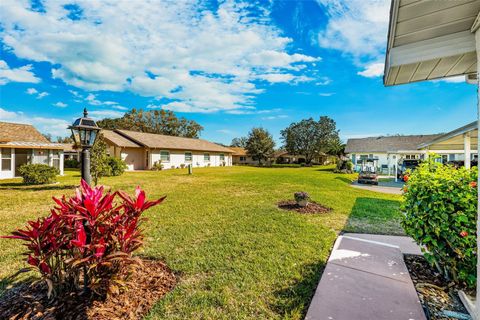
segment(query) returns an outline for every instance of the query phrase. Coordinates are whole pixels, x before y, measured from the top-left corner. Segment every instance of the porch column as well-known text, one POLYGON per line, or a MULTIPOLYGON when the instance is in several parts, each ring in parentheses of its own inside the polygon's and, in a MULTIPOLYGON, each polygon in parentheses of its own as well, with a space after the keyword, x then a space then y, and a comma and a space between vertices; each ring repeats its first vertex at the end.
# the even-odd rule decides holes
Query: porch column
MULTIPOLYGON (((477 275, 476 298, 476 319, 479 319, 480 307, 480 259, 479 261, 480 253, 480 193, 477 188, 477 233, 477 275)), ((478 80, 480 76, 479 68, 477 68, 477 127, 479 128, 478 132, 477 151, 478 158, 480 161, 480 87, 480 83, 478 80)), ((480 30, 474 26, 475 29, 472 29, 472 32, 475 32, 476 48, 477 57, 477 61, 480 61, 480 30)), ((480 185, 480 175, 478 175, 477 184, 478 189, 480 185)), ((478 18, 480 15, 476 17, 478 18)))
POLYGON ((464 151, 465 159, 464 164, 465 168, 470 169, 471 165, 471 142, 470 135, 469 133, 465 133, 463 136, 464 140, 464 151))

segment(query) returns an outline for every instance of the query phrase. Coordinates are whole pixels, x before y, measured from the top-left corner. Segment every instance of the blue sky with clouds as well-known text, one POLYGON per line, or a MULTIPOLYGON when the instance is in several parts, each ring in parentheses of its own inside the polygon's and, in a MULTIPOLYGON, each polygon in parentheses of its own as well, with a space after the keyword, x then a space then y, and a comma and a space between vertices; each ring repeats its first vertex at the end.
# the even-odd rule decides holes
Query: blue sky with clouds
POLYGON ((117 117, 132 108, 155 109, 162 108, 174 110, 180 115, 197 121, 205 127, 201 137, 228 144, 234 137, 246 135, 252 126, 264 126, 279 140, 279 131, 293 122, 303 118, 327 115, 335 120, 343 138, 390 134, 415 134, 445 132, 475 120, 475 87, 458 78, 385 88, 381 83, 390 1, 338 1, 332 0, 302 1, 204 1, 200 2, 186 1, 50 1, 2 0, 0 4, 0 121, 32 123, 43 132, 64 136, 68 134, 65 128, 86 106, 94 118, 117 117))

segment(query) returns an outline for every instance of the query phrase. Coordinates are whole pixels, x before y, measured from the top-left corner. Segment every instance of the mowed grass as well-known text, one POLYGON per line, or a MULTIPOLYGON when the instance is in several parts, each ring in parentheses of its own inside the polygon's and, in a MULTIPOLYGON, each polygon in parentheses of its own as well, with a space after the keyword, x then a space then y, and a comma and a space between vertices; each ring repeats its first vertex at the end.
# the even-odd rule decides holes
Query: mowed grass
MULTIPOLYGON (((167 195, 166 202, 146 212, 149 222, 145 224, 146 239, 142 255, 163 259, 177 273, 179 281, 175 290, 157 303, 146 319, 301 319, 305 314, 337 234, 342 231, 401 234, 399 206, 400 196, 376 193, 353 188, 348 185, 354 175, 334 174, 328 167, 290 168, 221 167, 196 169, 190 177, 185 170, 170 170, 158 172, 130 172, 120 177, 104 178, 101 183, 115 190, 122 189, 132 193, 137 184, 145 189, 149 199, 167 195), (303 215, 278 209, 276 203, 281 200, 291 199, 296 191, 308 191, 313 200, 333 209, 331 213, 320 215, 303 215)), ((0 234, 4 235, 25 224, 26 220, 47 214, 53 203, 51 196, 72 195, 74 186, 79 182, 79 172, 68 172, 66 176, 59 178, 60 184, 46 187, 21 186, 18 180, 0 181, 0 234)), ((25 265, 20 254, 24 250, 17 240, 0 239, 0 274, 4 287, 11 282, 10 276, 25 265)))

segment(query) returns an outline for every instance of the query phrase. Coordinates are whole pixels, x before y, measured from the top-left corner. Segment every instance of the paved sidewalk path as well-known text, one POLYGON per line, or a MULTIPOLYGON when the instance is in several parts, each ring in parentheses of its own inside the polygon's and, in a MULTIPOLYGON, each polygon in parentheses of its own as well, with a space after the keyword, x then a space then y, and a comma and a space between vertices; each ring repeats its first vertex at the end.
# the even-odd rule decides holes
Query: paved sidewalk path
MULTIPOLYGON (((330 257, 308 311, 306 320, 427 320, 403 259, 403 254, 398 246, 373 240, 357 237, 350 235, 338 236, 330 257)), ((400 242, 409 250, 408 245, 403 238, 400 242)), ((398 242, 398 239, 391 239, 398 242)))
POLYGON ((399 187, 384 186, 380 186, 364 184, 359 184, 356 182, 352 183, 351 186, 355 188, 367 190, 376 192, 392 194, 396 194, 401 195, 403 192, 401 188, 399 187))

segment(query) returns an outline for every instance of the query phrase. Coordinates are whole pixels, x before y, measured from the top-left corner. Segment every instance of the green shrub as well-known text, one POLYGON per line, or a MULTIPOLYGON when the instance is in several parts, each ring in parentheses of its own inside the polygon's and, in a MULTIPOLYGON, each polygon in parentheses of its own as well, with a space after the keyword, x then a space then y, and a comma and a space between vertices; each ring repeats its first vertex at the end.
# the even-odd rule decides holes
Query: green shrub
POLYGON ((107 175, 108 176, 119 176, 123 174, 127 167, 126 163, 122 159, 114 157, 109 157, 108 160, 108 165, 109 169, 107 175))
POLYGON ((345 160, 339 159, 336 164, 336 167, 334 171, 336 173, 353 173, 353 164, 351 160, 345 160))
POLYGON ((56 181, 56 177, 59 173, 58 169, 49 166, 44 164, 26 164, 19 167, 19 172, 23 179, 23 183, 28 184, 45 184, 52 183, 56 181))
POLYGON ((80 166, 80 162, 75 159, 68 159, 64 160, 64 167, 67 168, 79 168, 80 166))
POLYGON ((155 161, 154 164, 153 164, 151 169, 155 171, 159 171, 163 170, 164 167, 160 159, 159 161, 155 161))
POLYGON ((412 173, 406 176, 406 180, 403 208, 405 212, 405 217, 402 224, 407 234, 411 236, 418 244, 426 248, 425 256, 430 263, 435 264, 444 275, 458 283, 473 287, 476 281, 476 226, 477 204, 477 168, 469 169, 462 168, 456 169, 451 166, 435 162, 434 156, 430 156, 428 160, 424 162, 412 173))

